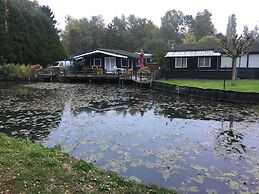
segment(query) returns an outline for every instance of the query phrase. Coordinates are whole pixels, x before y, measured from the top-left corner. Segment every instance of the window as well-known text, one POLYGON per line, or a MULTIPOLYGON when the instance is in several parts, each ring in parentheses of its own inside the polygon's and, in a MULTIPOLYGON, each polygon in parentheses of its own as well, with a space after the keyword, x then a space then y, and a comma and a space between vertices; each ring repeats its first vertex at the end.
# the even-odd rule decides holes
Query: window
POLYGON ((187 58, 175 58, 175 68, 187 68, 187 58))
POLYGON ((126 59, 121 59, 121 67, 128 67, 128 60, 126 59))
POLYGON ((100 66, 102 66, 101 61, 101 59, 99 58, 94 58, 94 66, 102 67, 100 66))
POLYGON ((201 67, 211 67, 211 58, 209 57, 202 57, 198 59, 198 66, 201 67))
POLYGON ((146 64, 151 64, 152 62, 152 58, 149 57, 144 59, 146 59, 146 64))

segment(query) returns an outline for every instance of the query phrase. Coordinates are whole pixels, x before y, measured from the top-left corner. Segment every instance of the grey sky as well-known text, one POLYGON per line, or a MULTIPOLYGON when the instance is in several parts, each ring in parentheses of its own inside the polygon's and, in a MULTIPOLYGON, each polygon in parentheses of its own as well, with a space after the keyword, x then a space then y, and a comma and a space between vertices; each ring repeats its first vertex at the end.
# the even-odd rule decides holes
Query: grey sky
POLYGON ((173 9, 181 10, 186 14, 191 14, 195 16, 197 12, 207 9, 212 12, 212 20, 217 30, 221 32, 225 33, 226 29, 228 16, 234 13, 236 14, 238 27, 237 28, 238 32, 242 32, 243 26, 248 24, 249 28, 254 28, 259 22, 259 1, 257 0, 207 0, 159 0, 161 1, 153 0, 103 0, 38 0, 40 4, 49 5, 54 12, 57 20, 61 28, 64 28, 64 19, 66 15, 70 15, 75 18, 80 18, 85 17, 90 18, 91 16, 102 15, 107 25, 110 22, 114 16, 120 16, 123 14, 127 16, 132 13, 138 17, 144 17, 153 21, 156 25, 160 26, 161 17, 165 14, 166 11, 173 9))

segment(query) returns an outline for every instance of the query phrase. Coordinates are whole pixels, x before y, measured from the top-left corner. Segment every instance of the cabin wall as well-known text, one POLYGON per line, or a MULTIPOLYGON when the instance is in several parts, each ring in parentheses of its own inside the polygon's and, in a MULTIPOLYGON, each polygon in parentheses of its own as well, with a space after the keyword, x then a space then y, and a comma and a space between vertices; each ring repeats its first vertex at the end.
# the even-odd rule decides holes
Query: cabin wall
MULTIPOLYGON (((101 53, 97 53, 89 56, 85 56, 84 59, 84 66, 85 68, 89 68, 94 65, 94 59, 97 58, 101 59, 101 69, 102 67, 104 71, 105 69, 105 57, 114 57, 112 56, 106 55, 101 53)), ((126 67, 122 67, 121 64, 121 58, 117 57, 115 57, 116 59, 116 66, 119 68, 126 68, 126 69, 134 67, 132 68, 135 70, 138 63, 138 59, 132 58, 130 58, 130 57, 126 59, 127 61, 127 65, 126 67)))
POLYGON ((226 71, 220 70, 222 71, 215 70, 193 70, 183 71, 169 70, 165 71, 164 75, 162 76, 166 79, 175 79, 173 78, 180 79, 230 79, 231 77, 231 72, 229 69, 226 71))
POLYGON ((176 70, 180 70, 184 71, 189 70, 195 70, 199 69, 204 70, 215 70, 219 68, 219 65, 220 57, 210 57, 211 59, 211 67, 205 67, 199 68, 198 65, 198 58, 200 57, 187 57, 187 68, 175 68, 175 57, 169 57, 165 59, 167 60, 166 61, 167 69, 176 70))

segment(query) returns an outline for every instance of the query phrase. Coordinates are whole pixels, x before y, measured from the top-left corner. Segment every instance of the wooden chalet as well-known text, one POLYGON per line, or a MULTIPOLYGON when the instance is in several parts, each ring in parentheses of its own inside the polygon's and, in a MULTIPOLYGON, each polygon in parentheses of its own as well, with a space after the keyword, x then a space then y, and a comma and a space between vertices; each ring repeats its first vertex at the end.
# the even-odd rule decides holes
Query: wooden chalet
MULTIPOLYGON (((195 44, 191 45, 176 45, 169 51, 167 53, 165 57, 166 59, 166 78, 182 78, 211 79, 215 79, 230 78, 231 76, 232 59, 226 56, 223 51, 219 46, 215 45, 198 45, 195 44)), ((237 74, 238 78, 245 79, 259 79, 259 45, 255 45, 246 51, 244 55, 237 59, 237 74)))
POLYGON ((81 54, 74 57, 74 61, 77 63, 81 64, 82 70, 85 71, 89 70, 90 72, 92 68, 92 70, 97 71, 97 74, 108 74, 125 73, 129 73, 137 70, 139 63, 139 55, 137 54, 121 50, 105 49, 101 49, 93 51, 87 53, 81 54))

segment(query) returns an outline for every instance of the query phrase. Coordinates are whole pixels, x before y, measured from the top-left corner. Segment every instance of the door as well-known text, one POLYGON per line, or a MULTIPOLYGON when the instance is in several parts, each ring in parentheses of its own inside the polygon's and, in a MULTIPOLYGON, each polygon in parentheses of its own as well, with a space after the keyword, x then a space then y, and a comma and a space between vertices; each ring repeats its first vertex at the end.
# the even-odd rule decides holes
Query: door
POLYGON ((107 73, 109 73, 113 72, 114 66, 116 67, 116 58, 114 57, 105 57, 105 68, 107 73))

